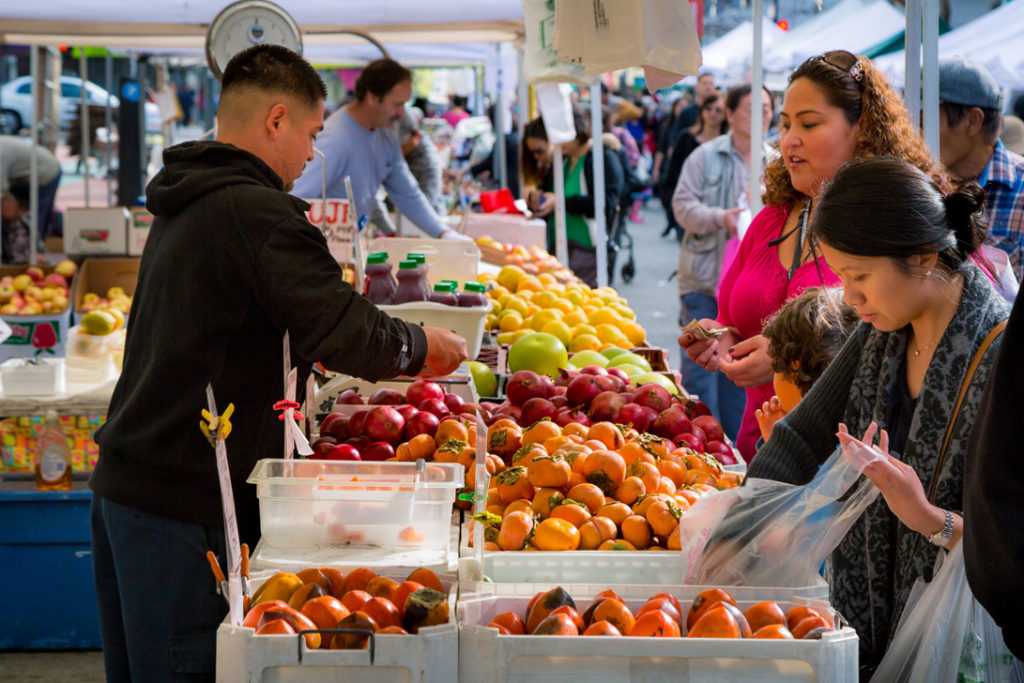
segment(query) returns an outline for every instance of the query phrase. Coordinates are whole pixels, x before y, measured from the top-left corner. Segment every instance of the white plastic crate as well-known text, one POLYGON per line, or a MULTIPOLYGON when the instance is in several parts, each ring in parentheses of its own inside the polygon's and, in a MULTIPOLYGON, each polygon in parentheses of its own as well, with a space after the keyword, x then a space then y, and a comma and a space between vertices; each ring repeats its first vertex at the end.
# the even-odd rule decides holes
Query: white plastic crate
POLYGON ((43 358, 39 359, 11 358, 0 364, 0 377, 2 381, 3 394, 7 396, 52 396, 62 391, 64 383, 64 358, 43 358))
POLYGON ((272 635, 256 636, 253 629, 222 623, 217 632, 216 679, 218 683, 323 683, 348 680, 364 683, 449 683, 458 680, 458 652, 459 640, 455 617, 455 590, 453 586, 449 593, 449 622, 443 625, 423 628, 416 635, 374 635, 367 650, 310 650, 299 635, 272 635))
POLYGON ((381 311, 392 317, 425 327, 436 327, 449 330, 463 337, 467 343, 467 358, 475 360, 481 348, 487 313, 492 309, 490 303, 477 307, 460 307, 432 302, 412 302, 402 304, 377 306, 381 311))
POLYGON ((426 238, 393 238, 387 237, 374 239, 369 246, 367 253, 386 252, 393 268, 397 269, 399 262, 405 258, 408 253, 424 253, 427 269, 427 278, 431 285, 444 280, 454 280, 458 282, 460 290, 465 281, 476 281, 477 269, 480 258, 479 248, 474 242, 458 240, 445 240, 426 238))
MULTIPOLYGON (((600 682, 675 681, 738 681, 777 682, 807 681, 854 682, 858 680, 858 637, 849 626, 823 635, 822 640, 778 640, 683 638, 504 636, 485 625, 496 615, 510 610, 524 615, 532 592, 528 595, 463 594, 458 605, 460 636, 459 680, 477 683, 533 683, 537 680, 569 683, 583 680, 600 682)), ((794 596, 791 589, 730 589, 742 609, 762 600, 776 600, 784 610, 799 603, 823 609, 834 617, 827 604, 794 596)), ((652 595, 664 591, 665 587, 647 586, 639 594, 636 586, 615 588, 633 611, 652 595)), ((685 586, 680 592, 672 590, 682 605, 688 605, 702 588, 685 586)), ((582 610, 591 596, 582 595, 565 586, 582 610)))

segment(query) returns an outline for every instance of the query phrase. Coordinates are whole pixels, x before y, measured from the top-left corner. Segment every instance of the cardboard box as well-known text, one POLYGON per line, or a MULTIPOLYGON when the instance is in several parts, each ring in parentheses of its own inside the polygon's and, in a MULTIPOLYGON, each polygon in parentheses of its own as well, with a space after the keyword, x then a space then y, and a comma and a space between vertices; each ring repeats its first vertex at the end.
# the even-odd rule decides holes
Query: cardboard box
MULTIPOLYGON (((68 330, 71 325, 71 307, 69 306, 62 311, 33 315, 6 315, 0 316, 12 329, 12 335, 0 345, 0 362, 13 358, 24 358, 38 355, 46 357, 63 357, 68 330)), ((0 277, 21 275, 26 272, 28 266, 2 266, 0 270, 0 277)), ((39 266, 46 275, 54 271, 53 266, 39 266)), ((73 296, 76 275, 70 286, 69 298, 73 296)))
POLYGON ((72 294, 72 300, 76 321, 80 319, 81 315, 82 300, 85 294, 91 292, 105 298, 110 287, 119 286, 130 296, 134 295, 138 277, 140 258, 89 258, 83 262, 75 279, 75 284, 72 294))
POLYGON ((128 250, 127 252, 129 256, 141 256, 146 241, 153 221, 153 215, 144 207, 135 207, 130 210, 130 215, 128 227, 128 250))
POLYGON ((70 208, 64 214, 64 242, 67 253, 75 255, 125 255, 128 250, 128 231, 129 213, 126 207, 106 207, 102 208, 70 208))

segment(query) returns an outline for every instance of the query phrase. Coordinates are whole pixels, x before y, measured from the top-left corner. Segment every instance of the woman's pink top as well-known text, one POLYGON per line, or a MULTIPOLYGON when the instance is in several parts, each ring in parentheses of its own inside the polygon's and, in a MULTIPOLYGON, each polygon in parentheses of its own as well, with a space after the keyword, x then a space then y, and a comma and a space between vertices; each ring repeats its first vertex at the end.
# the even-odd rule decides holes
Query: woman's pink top
MULTIPOLYGON (((823 257, 802 264, 796 270, 792 279, 788 279, 788 266, 783 266, 779 259, 777 246, 770 246, 769 242, 781 236, 790 211, 789 207, 768 206, 761 210, 753 219, 742 241, 737 255, 722 277, 720 286, 718 322, 737 328, 743 340, 762 333, 765 320, 782 307, 784 303, 808 287, 839 285, 839 278, 828 268, 823 257)), ((773 386, 770 382, 763 385, 747 388, 747 401, 736 446, 748 463, 756 453, 755 447, 760 434, 754 411, 774 394, 773 386)))

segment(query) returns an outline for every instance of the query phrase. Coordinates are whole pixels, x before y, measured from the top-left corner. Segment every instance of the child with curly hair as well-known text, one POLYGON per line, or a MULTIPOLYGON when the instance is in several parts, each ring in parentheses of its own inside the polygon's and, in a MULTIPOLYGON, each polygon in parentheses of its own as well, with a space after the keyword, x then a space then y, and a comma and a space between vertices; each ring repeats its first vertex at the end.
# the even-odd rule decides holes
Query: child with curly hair
POLYGON ((772 360, 774 395, 755 412, 763 440, 767 441, 776 422, 793 410, 836 355, 860 321, 856 310, 843 302, 843 290, 839 287, 809 287, 788 302, 767 321, 762 333, 768 341, 769 354, 772 360))

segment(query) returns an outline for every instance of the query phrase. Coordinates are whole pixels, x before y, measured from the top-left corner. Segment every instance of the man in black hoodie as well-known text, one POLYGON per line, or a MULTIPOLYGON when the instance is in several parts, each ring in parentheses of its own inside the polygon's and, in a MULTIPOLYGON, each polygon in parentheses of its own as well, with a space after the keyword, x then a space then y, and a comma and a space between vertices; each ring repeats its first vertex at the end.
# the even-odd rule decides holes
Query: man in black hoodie
POLYGON ((233 429, 227 445, 234 501, 241 539, 253 548, 260 537, 256 490, 245 481, 257 459, 279 457, 284 430, 272 405, 283 396, 282 338, 289 331, 292 364, 300 369, 300 388, 312 362, 373 381, 398 375, 449 374, 466 356, 465 340, 447 331, 416 326, 387 317, 345 283, 321 233, 303 216, 308 204, 286 193, 313 155, 313 142, 323 123, 325 88, 313 68, 295 53, 277 46, 258 46, 238 54, 228 65, 223 76, 216 141, 187 143, 164 151, 165 166, 147 187, 147 206, 155 217, 141 262, 121 374, 110 404, 107 423, 95 436, 101 452, 92 479, 93 556, 108 681, 214 680, 216 628, 227 612, 204 556, 212 549, 226 567, 223 519, 214 452, 198 428, 207 383, 213 387, 220 410, 234 402, 233 429))

